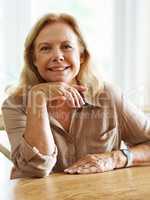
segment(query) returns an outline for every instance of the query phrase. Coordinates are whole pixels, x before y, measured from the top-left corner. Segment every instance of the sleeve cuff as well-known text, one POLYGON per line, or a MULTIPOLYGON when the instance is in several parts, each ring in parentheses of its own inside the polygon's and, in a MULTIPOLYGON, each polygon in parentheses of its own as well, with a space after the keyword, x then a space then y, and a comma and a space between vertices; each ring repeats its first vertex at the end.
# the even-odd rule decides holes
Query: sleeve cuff
POLYGON ((37 148, 35 147, 33 147, 29 144, 27 142, 24 138, 22 138, 22 142, 21 149, 22 147, 22 152, 24 152, 24 158, 27 162, 31 160, 35 155, 37 155, 41 158, 46 160, 50 158, 48 157, 55 157, 57 154, 57 149, 55 145, 54 151, 51 155, 47 155, 41 154, 37 148))

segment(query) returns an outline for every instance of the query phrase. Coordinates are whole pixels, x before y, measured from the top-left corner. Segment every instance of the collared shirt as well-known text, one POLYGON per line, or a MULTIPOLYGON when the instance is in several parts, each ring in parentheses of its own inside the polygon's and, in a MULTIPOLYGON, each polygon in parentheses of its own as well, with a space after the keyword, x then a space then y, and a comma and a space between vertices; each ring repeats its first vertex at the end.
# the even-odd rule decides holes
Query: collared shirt
POLYGON ((39 177, 43 175, 47 175, 52 172, 57 172, 62 171, 87 154, 91 154, 109 152, 120 149, 121 147, 121 142, 123 141, 129 145, 135 145, 141 143, 148 142, 150 139, 150 123, 148 118, 125 98, 118 88, 114 87, 105 82, 103 91, 101 91, 93 97, 89 90, 85 93, 83 95, 85 103, 81 108, 75 108, 72 113, 69 131, 66 131, 58 121, 53 116, 49 115, 50 128, 56 145, 52 155, 44 155, 39 152, 37 148, 30 146, 24 139, 23 135, 26 125, 27 114, 25 105, 22 103, 18 106, 14 103, 15 101, 13 97, 9 97, 3 104, 2 109, 5 125, 11 146, 12 154, 12 158, 14 165, 11 176, 12 178, 32 176, 39 177))

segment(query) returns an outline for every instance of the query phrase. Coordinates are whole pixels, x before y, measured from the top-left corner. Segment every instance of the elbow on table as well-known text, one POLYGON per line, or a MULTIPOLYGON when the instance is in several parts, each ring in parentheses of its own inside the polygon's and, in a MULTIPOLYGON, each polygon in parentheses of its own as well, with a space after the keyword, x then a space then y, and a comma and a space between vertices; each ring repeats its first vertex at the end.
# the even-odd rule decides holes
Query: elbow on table
POLYGON ((31 176, 30 177, 34 178, 32 177, 37 178, 43 178, 49 176, 49 175, 52 171, 52 168, 51 170, 47 169, 49 170, 44 169, 46 170, 33 171, 31 176))
POLYGON ((43 178, 47 176, 51 173, 54 166, 50 166, 49 168, 42 168, 42 169, 37 167, 29 166, 31 165, 26 165, 26 168, 25 166, 23 167, 24 166, 17 167, 19 166, 14 166, 11 173, 11 179, 22 178, 43 178))
POLYGON ((35 179, 36 177, 38 178, 42 178, 48 176, 52 171, 56 163, 57 159, 55 158, 51 159, 50 158, 49 162, 40 164, 41 165, 35 165, 34 163, 33 167, 31 163, 30 168, 32 169, 30 169, 34 175, 35 179))
POLYGON ((21 160, 21 162, 20 163, 18 159, 14 160, 13 159, 14 165, 14 167, 12 171, 11 176, 12 179, 17 178, 27 177, 34 178, 42 178, 47 176, 52 172, 53 168, 55 165, 57 160, 55 156, 53 159, 49 159, 48 161, 44 160, 39 163, 33 160, 28 162, 21 160))
MULTIPOLYGON (((49 175, 51 172, 57 161, 57 149, 55 149, 54 153, 50 155, 45 155, 41 154, 38 150, 34 150, 27 145, 26 145, 23 143, 20 145, 13 151, 11 156, 16 170, 16 174, 19 174, 20 177, 37 177, 41 178, 49 175)), ((13 170, 12 173, 13 175, 13 170)))

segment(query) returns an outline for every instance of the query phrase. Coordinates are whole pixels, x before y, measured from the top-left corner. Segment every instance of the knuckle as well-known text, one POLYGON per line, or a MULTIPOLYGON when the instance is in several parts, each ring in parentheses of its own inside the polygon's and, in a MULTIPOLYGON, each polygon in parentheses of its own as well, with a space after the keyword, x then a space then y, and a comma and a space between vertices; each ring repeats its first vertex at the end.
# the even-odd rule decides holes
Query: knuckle
POLYGON ((88 159, 92 158, 91 154, 87 154, 86 157, 88 159))

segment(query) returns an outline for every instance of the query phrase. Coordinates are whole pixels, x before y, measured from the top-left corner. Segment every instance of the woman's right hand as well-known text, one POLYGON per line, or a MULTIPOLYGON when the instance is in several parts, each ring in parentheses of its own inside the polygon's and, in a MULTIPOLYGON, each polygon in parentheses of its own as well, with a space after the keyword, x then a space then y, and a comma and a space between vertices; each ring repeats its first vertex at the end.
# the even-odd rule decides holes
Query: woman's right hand
POLYGON ((85 91, 87 89, 85 86, 81 85, 75 85, 77 84, 71 85, 71 86, 63 82, 54 82, 52 83, 43 83, 33 86, 30 92, 30 93, 32 97, 36 102, 35 102, 39 107, 39 100, 42 96, 42 103, 44 99, 44 101, 48 106, 49 107, 60 107, 65 103, 63 102, 67 103, 67 106, 71 108, 80 107, 85 104, 81 93, 85 91))

